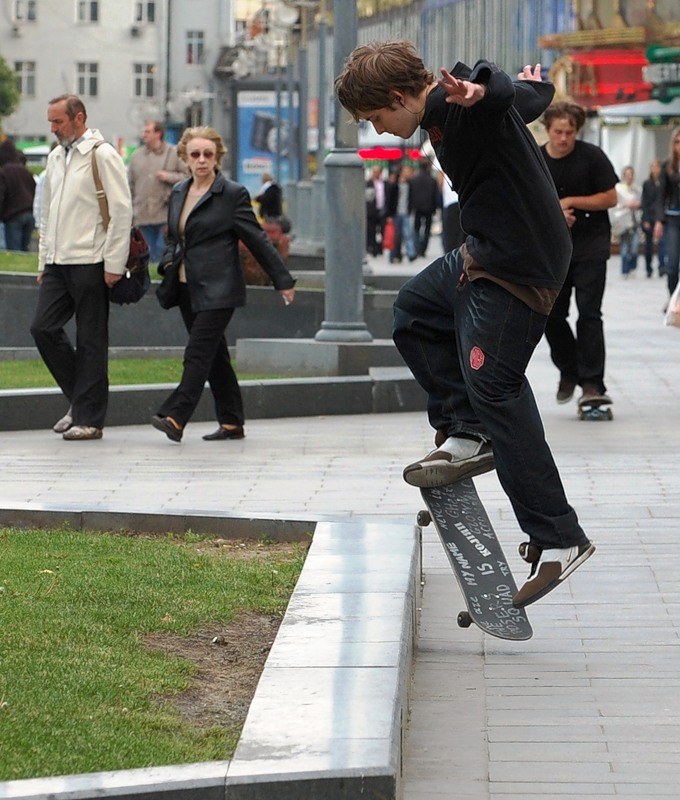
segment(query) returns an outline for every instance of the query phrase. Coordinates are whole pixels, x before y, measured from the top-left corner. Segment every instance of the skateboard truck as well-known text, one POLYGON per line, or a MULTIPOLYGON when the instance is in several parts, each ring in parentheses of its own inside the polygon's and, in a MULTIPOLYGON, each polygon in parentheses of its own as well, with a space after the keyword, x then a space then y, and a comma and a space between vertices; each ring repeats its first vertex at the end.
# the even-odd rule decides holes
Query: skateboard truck
POLYGON ((588 420, 592 421, 609 420, 613 420, 613 413, 611 407, 612 401, 607 395, 599 395, 597 396, 591 396, 587 398, 582 398, 578 401, 577 414, 579 420, 588 420))
POLYGON ((526 640, 532 636, 532 629, 524 611, 513 606, 512 599, 517 589, 501 547, 472 481, 467 479, 454 484, 432 489, 421 489, 421 494, 428 507, 417 512, 416 521, 421 528, 433 523, 441 541, 468 607, 458 613, 456 620, 459 627, 468 629, 473 622, 485 632, 503 639, 526 640))

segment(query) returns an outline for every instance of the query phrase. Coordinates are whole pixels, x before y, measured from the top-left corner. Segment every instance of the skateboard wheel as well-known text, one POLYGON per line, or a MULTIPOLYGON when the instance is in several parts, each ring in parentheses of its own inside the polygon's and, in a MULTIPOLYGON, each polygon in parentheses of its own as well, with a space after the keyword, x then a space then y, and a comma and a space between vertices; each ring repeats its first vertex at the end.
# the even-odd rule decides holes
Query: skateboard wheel
POLYGON ((613 418, 613 414, 612 410, 608 408, 606 414, 607 412, 607 419, 611 421, 613 418))
POLYGON ((457 622, 458 626, 462 628, 466 628, 470 627, 472 623, 472 619, 468 611, 461 611, 457 617, 457 622))
POLYGON ((426 527, 431 523, 432 519, 429 511, 425 510, 420 510, 417 515, 417 524, 422 527, 426 527))

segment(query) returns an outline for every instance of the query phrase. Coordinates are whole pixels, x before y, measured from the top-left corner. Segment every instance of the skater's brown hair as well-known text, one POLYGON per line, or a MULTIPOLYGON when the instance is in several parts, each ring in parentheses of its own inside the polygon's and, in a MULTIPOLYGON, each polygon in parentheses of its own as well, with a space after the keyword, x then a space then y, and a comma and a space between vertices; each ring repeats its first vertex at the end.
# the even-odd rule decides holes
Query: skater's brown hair
POLYGON ((557 101, 549 106, 544 112, 540 120, 548 131, 555 120, 565 118, 569 119, 576 129, 580 131, 586 120, 586 113, 584 108, 577 104, 566 101, 557 101))
POLYGON ((335 90, 339 100, 357 122, 367 112, 386 107, 394 107, 395 100, 394 90, 413 96, 418 96, 424 88, 434 82, 434 74, 425 67, 424 63, 410 42, 402 40, 390 42, 373 42, 356 48, 350 55, 345 64, 343 71, 335 80, 335 90))

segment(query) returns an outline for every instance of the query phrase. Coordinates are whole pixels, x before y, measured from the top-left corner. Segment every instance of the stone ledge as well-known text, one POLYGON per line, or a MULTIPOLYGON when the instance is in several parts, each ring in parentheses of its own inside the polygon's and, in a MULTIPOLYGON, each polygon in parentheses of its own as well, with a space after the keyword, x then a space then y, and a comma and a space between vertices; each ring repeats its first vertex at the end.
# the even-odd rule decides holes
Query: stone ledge
MULTIPOLYGON (((380 369, 370 369, 370 375, 320 378, 291 378, 278 380, 242 381, 241 386, 247 419, 400 412, 425 410, 426 395, 412 377, 405 366, 384 372, 380 369)), ((68 409, 60 389, 0 390, 0 430, 7 431, 49 429, 68 409)), ((106 426, 146 424, 168 394, 175 388, 174 384, 147 385, 111 387, 106 426)), ((211 393, 206 390, 192 418, 194 422, 214 420, 214 408, 211 393)))
POLYGON ((394 800, 401 796, 403 749, 421 577, 420 529, 409 524, 352 521, 319 523, 304 566, 256 690, 234 757, 231 761, 24 780, 0 783, 0 796, 12 800, 197 800, 311 800, 363 800, 366 796, 394 800))

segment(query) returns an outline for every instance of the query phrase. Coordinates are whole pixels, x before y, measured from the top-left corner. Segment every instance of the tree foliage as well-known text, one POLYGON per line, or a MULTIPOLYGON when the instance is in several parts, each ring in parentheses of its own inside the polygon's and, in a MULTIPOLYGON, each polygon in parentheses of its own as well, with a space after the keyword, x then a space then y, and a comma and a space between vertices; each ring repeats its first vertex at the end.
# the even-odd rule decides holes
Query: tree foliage
POLYGON ((13 113, 16 109, 20 100, 20 94, 17 85, 17 80, 16 75, 4 59, 0 55, 0 117, 4 117, 13 113))

